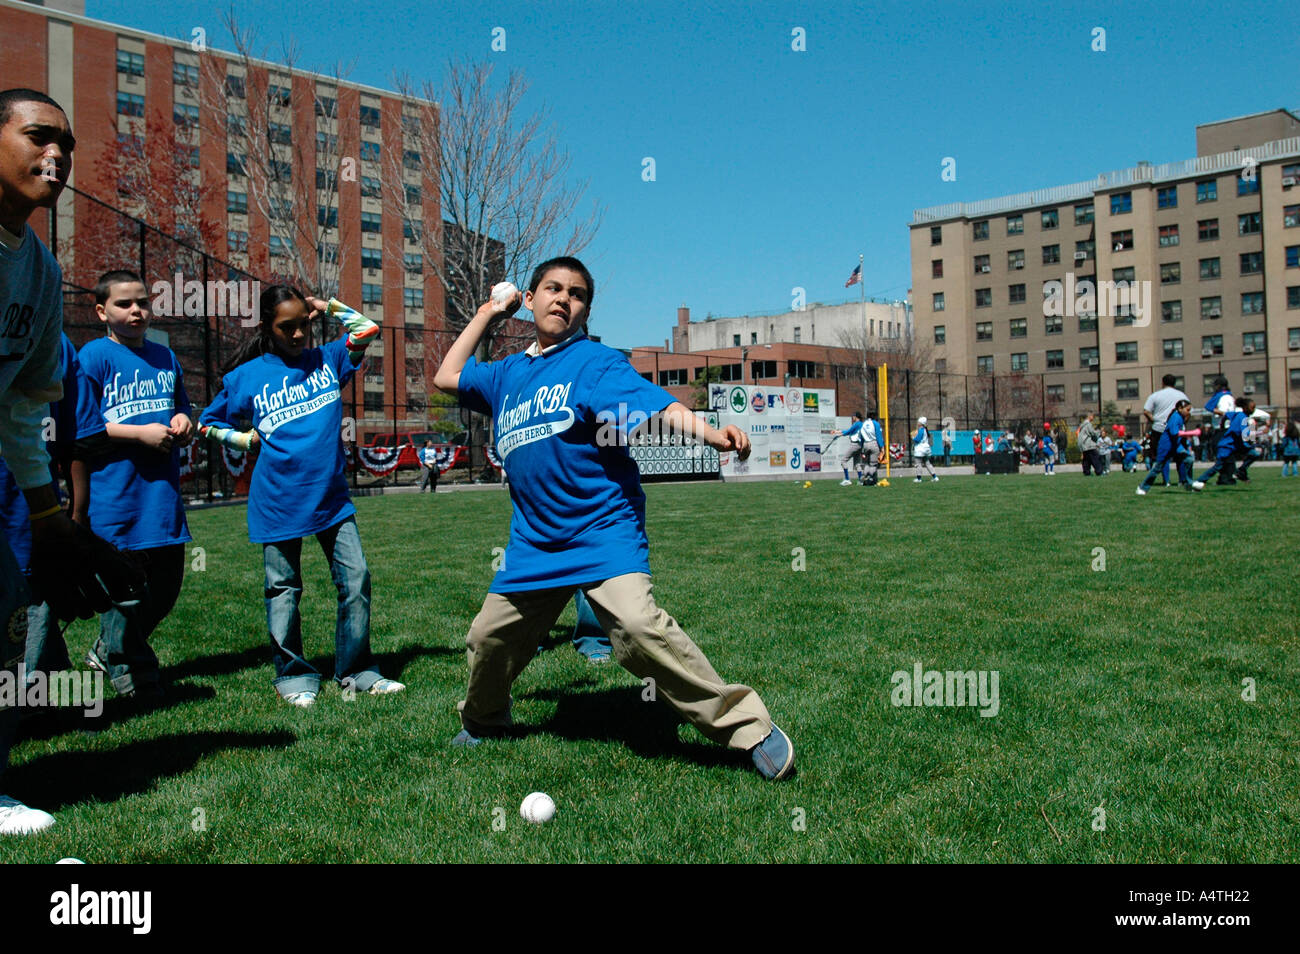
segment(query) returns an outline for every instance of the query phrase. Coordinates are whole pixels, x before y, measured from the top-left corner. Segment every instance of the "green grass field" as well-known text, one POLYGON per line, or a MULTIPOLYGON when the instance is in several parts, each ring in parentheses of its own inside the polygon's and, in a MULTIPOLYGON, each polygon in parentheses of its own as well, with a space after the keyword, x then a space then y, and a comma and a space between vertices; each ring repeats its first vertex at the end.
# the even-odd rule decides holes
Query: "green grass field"
MULTIPOLYGON (((188 574, 178 607, 153 637, 172 687, 166 706, 146 712, 114 699, 99 720, 64 712, 16 746, 6 789, 59 818, 47 834, 0 842, 0 862, 288 862, 617 861, 1294 862, 1300 854, 1300 637, 1297 633, 1296 541, 1300 538, 1300 482, 1259 467, 1250 487, 1210 488, 1198 497, 1169 489, 1136 498, 1133 477, 955 477, 919 485, 897 477, 889 489, 842 488, 831 482, 648 486, 648 520, 657 598, 698 642, 724 677, 754 685, 798 747, 799 775, 785 784, 764 783, 742 755, 709 743, 662 704, 641 701, 642 684, 617 666, 588 667, 567 643, 571 605, 515 688, 518 737, 466 751, 449 748, 465 676, 463 637, 491 579, 492 548, 505 544, 510 508, 504 492, 359 499, 360 525, 374 580, 373 639, 383 672, 409 684, 404 695, 348 701, 331 685, 313 710, 293 710, 274 696, 264 627, 260 549, 247 543, 242 507, 192 512, 190 526, 207 568, 188 574), (892 672, 924 669, 998 671, 999 711, 991 718, 970 707, 894 707, 892 672), (557 819, 535 828, 517 815, 522 798, 539 789, 557 801, 557 819), (1254 680, 1254 701, 1243 700, 1243 679, 1254 680)), ((309 654, 330 674, 334 598, 322 557, 305 547, 304 629, 309 654)), ((85 653, 93 628, 83 621, 68 633, 73 656, 85 653)))

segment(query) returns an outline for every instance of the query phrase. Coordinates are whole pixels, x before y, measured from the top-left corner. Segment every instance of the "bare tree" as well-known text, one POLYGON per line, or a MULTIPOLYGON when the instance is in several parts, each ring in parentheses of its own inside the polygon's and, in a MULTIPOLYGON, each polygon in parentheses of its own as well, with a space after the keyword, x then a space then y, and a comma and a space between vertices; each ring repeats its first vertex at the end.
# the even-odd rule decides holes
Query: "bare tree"
POLYGON ((904 383, 910 379, 911 393, 914 408, 923 405, 928 398, 937 399, 939 388, 938 375, 933 372, 933 344, 919 340, 906 325, 898 337, 882 337, 871 335, 863 328, 842 328, 837 337, 839 347, 852 351, 855 356, 855 372, 861 376, 863 406, 878 406, 876 369, 883 364, 888 366, 890 379, 890 411, 893 416, 900 416, 901 412, 894 402, 903 393, 904 383))
MULTIPOLYGON (((579 212, 587 183, 568 183, 570 157, 560 149, 558 133, 546 126, 546 113, 526 114, 522 104, 528 86, 521 72, 513 69, 498 88, 491 83, 492 66, 450 62, 441 89, 428 80, 421 87, 420 98, 440 104, 435 121, 420 123, 417 130, 404 126, 404 135, 414 146, 386 158, 386 180, 393 202, 403 209, 405 233, 418 242, 445 289, 447 328, 460 331, 500 280, 525 281, 534 266, 557 254, 577 254, 591 242, 604 214, 595 202, 587 215, 579 212), (437 159, 438 215, 427 218, 418 192, 409 187, 410 172, 407 163, 410 152, 437 159)), ((398 77, 394 84, 404 97, 418 96, 409 77, 398 77)), ((492 328, 493 335, 506 330, 506 326, 492 328)))
MULTIPOLYGON (((222 74, 222 61, 210 56, 204 59, 201 97, 207 134, 227 142, 227 165, 233 191, 243 184, 249 210, 255 210, 267 220, 271 235, 269 269, 274 277, 292 282, 327 297, 338 293, 340 240, 337 207, 340 180, 356 179, 356 157, 348 163, 340 144, 337 97, 319 94, 313 77, 309 100, 293 92, 292 76, 300 55, 292 40, 283 43, 279 64, 254 55, 257 37, 253 28, 243 29, 229 10, 224 17, 241 71, 222 74), (309 109, 314 113, 316 130, 314 149, 294 135, 294 117, 309 109)), ((328 72, 317 71, 335 90, 347 73, 341 63, 328 72)))

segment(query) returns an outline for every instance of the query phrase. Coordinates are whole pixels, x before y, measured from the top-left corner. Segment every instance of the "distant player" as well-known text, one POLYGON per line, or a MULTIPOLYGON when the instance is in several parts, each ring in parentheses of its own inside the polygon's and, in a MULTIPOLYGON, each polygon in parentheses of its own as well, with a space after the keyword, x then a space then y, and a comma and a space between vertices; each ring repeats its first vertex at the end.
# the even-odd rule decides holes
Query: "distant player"
POLYGON ((1281 452, 1284 465, 1281 476, 1300 476, 1300 426, 1293 420, 1286 425, 1281 446, 1281 452))
POLYGON ((1252 461, 1251 456, 1254 450, 1248 443, 1251 425, 1249 416, 1254 410, 1254 399, 1244 398, 1239 402, 1234 401, 1230 409, 1223 413, 1223 424, 1217 444, 1215 462, 1195 483, 1196 489, 1202 489, 1211 476, 1220 475, 1218 485, 1234 484, 1239 479, 1250 481, 1245 469, 1252 461), (1245 466, 1239 470, 1245 477, 1238 477, 1237 461, 1242 461, 1245 466))
POLYGON ((849 476, 849 468, 854 466, 859 481, 863 476, 864 453, 863 448, 864 438, 863 429, 864 425, 862 412, 854 412, 852 422, 849 427, 838 434, 848 439, 848 445, 840 460, 844 475, 841 486, 850 486, 853 482, 849 476))
POLYGON ((914 482, 922 482, 922 474, 928 472, 932 482, 937 482, 939 478, 931 462, 932 447, 926 417, 921 415, 918 419, 918 425, 912 436, 913 452, 917 471, 914 482))
POLYGON ((1050 427, 1045 427, 1041 442, 1045 472, 1044 470, 1045 475, 1055 475, 1055 470, 1056 450, 1053 435, 1050 427))
POLYGON ((1191 478, 1192 463, 1190 449, 1187 445, 1185 429, 1191 409, 1190 400, 1181 400, 1171 411, 1157 447, 1157 455, 1152 467, 1136 491, 1136 495, 1146 495, 1166 463, 1175 462, 1181 486, 1189 490, 1200 490, 1203 485, 1198 486, 1191 478))

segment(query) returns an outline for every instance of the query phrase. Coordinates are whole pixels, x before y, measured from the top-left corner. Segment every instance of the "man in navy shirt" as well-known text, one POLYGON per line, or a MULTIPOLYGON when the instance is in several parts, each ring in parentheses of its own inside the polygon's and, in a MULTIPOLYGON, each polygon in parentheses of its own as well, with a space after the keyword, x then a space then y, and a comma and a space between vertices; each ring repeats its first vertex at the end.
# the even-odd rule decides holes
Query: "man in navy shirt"
POLYGON ((510 687, 576 589, 582 589, 611 641, 617 661, 640 679, 652 678, 655 691, 710 739, 750 753, 757 771, 770 781, 788 777, 794 766, 794 744, 772 721, 759 695, 746 685, 724 683, 700 650, 653 598, 645 526, 645 497, 626 445, 628 432, 661 412, 665 423, 720 450, 748 456, 749 438, 733 424, 721 432, 707 425, 665 391, 640 377, 622 354, 590 340, 584 331, 595 287, 587 268, 575 258, 556 258, 536 268, 523 303, 533 312, 537 339, 525 352, 482 365, 471 357, 490 323, 518 308, 519 296, 484 304, 449 351, 434 380, 437 388, 457 394, 463 406, 494 416, 497 452, 511 475, 512 518, 506 556, 467 638, 469 677, 466 698, 459 705, 463 729, 452 744, 476 746, 484 735, 499 735, 511 722, 510 687))

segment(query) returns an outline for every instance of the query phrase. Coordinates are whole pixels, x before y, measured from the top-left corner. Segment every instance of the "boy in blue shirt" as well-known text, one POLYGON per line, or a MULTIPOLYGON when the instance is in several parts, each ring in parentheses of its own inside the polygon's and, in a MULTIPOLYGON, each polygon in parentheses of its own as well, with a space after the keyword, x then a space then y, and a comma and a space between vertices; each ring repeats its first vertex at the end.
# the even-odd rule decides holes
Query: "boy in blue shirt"
POLYGON ((1200 491, 1204 485, 1191 481, 1191 451, 1186 445, 1184 431, 1191 409, 1190 400, 1181 400, 1169 414, 1165 428, 1161 435, 1157 448, 1157 454, 1152 466, 1141 484, 1136 490, 1136 495, 1145 495, 1168 461, 1172 459, 1176 462, 1180 483, 1186 489, 1200 491))
POLYGON ((470 669, 466 696, 459 706, 463 729, 452 745, 475 746, 486 735, 500 735, 511 723, 510 687, 576 589, 582 589, 612 643, 617 661, 639 678, 651 678, 656 691, 708 738, 749 753, 758 772, 770 781, 785 778, 794 770, 794 744, 774 725, 759 695, 746 685, 725 684, 696 645, 653 599, 645 527, 645 497, 626 445, 627 431, 662 411, 665 423, 722 451, 736 451, 744 460, 751 446, 745 433, 733 425, 720 432, 710 427, 663 390, 641 378, 622 354, 591 341, 584 332, 595 287, 588 270, 578 259, 564 257, 546 261, 536 268, 522 303, 533 312, 537 339, 526 352, 481 365, 472 356, 488 325, 518 308, 519 296, 484 303, 449 351, 434 380, 445 393, 457 393, 463 406, 494 416, 497 451, 511 474, 512 520, 504 562, 465 641, 470 669))
POLYGON ((1223 429, 1218 442, 1215 463, 1194 484, 1197 490, 1203 488, 1210 477, 1223 472, 1227 479, 1221 478, 1219 483, 1234 483, 1238 480, 1249 482, 1247 468, 1260 454, 1255 448, 1247 446, 1246 439, 1250 431, 1250 415, 1256 409, 1252 398, 1244 398, 1224 414, 1223 429), (1244 461, 1239 469, 1234 468, 1234 461, 1240 457, 1244 461))
POLYGON ((190 541, 179 488, 179 450, 194 438, 195 428, 179 362, 172 350, 145 337, 151 320, 151 304, 141 278, 133 272, 117 270, 103 274, 94 287, 97 314, 106 327, 108 336, 88 342, 79 353, 81 384, 78 405, 78 442, 105 430, 108 448, 85 461, 90 473, 89 508, 80 500, 73 519, 88 520, 93 531, 125 552, 146 573, 149 593, 136 607, 115 606, 101 616, 101 634, 87 656, 88 664, 108 675, 116 691, 125 697, 157 698, 161 693, 158 659, 147 640, 173 607, 183 582, 186 543, 190 541))

